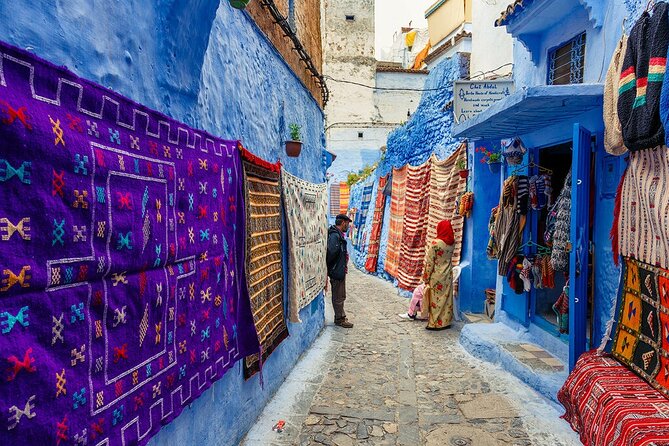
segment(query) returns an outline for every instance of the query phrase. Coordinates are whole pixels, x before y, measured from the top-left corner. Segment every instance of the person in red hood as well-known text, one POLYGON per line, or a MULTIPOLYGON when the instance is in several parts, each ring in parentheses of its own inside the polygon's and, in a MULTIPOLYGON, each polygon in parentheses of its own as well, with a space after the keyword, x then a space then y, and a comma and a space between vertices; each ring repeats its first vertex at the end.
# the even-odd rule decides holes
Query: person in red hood
POLYGON ((442 220, 437 227, 437 235, 428 248, 426 254, 423 281, 428 285, 424 291, 424 299, 428 312, 428 323, 426 329, 431 330, 441 330, 450 328, 453 317, 453 268, 452 261, 455 244, 454 234, 450 220, 442 220))

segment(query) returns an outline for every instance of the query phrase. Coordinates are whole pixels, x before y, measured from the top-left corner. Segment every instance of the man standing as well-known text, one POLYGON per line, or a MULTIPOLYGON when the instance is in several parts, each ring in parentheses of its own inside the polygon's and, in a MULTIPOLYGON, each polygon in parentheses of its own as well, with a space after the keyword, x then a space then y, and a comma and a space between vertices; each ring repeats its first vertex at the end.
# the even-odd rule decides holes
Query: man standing
POLYGON ((348 270, 348 259, 347 242, 344 235, 348 230, 351 220, 347 215, 341 214, 335 218, 335 225, 329 228, 326 261, 332 289, 332 300, 335 316, 335 325, 345 328, 352 328, 353 324, 347 321, 346 315, 344 309, 344 302, 346 299, 346 292, 345 281, 348 270))

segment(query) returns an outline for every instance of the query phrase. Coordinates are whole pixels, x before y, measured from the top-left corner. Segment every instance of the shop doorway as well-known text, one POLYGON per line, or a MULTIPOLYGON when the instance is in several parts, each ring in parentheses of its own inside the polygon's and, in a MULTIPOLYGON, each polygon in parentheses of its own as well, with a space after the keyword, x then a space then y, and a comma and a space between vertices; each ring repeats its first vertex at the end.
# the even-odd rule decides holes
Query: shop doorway
MULTIPOLYGON (((558 317, 552 307, 559 299, 567 282, 568 270, 556 272, 554 279, 554 287, 537 288, 533 287, 530 293, 530 317, 532 323, 560 337, 567 343, 569 334, 560 334, 558 317)), ((535 155, 538 165, 551 171, 551 203, 555 203, 564 186, 566 178, 571 168, 572 162, 572 142, 536 150, 535 155)), ((545 236, 550 208, 548 206, 538 211, 531 211, 531 223, 532 239, 541 245, 546 246, 545 236)), ((535 251, 533 255, 539 255, 535 251)))

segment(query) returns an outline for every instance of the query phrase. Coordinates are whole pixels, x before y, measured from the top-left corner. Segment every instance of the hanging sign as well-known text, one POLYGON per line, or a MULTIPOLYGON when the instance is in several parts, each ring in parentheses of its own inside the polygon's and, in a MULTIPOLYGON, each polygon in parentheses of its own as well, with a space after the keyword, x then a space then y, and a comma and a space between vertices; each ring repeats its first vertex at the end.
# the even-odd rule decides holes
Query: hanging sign
POLYGON ((456 81, 454 84, 454 111, 456 123, 460 123, 472 118, 496 102, 510 95, 516 90, 512 80, 490 80, 488 81, 456 81))

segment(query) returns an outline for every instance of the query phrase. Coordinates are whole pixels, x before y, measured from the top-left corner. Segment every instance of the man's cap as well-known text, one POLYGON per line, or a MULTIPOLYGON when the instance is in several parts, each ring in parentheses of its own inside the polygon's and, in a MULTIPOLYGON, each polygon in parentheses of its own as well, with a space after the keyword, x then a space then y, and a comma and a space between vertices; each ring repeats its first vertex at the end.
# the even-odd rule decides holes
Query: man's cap
POLYGON ((342 220, 350 222, 352 222, 352 220, 345 214, 340 214, 336 216, 336 220, 342 220))

